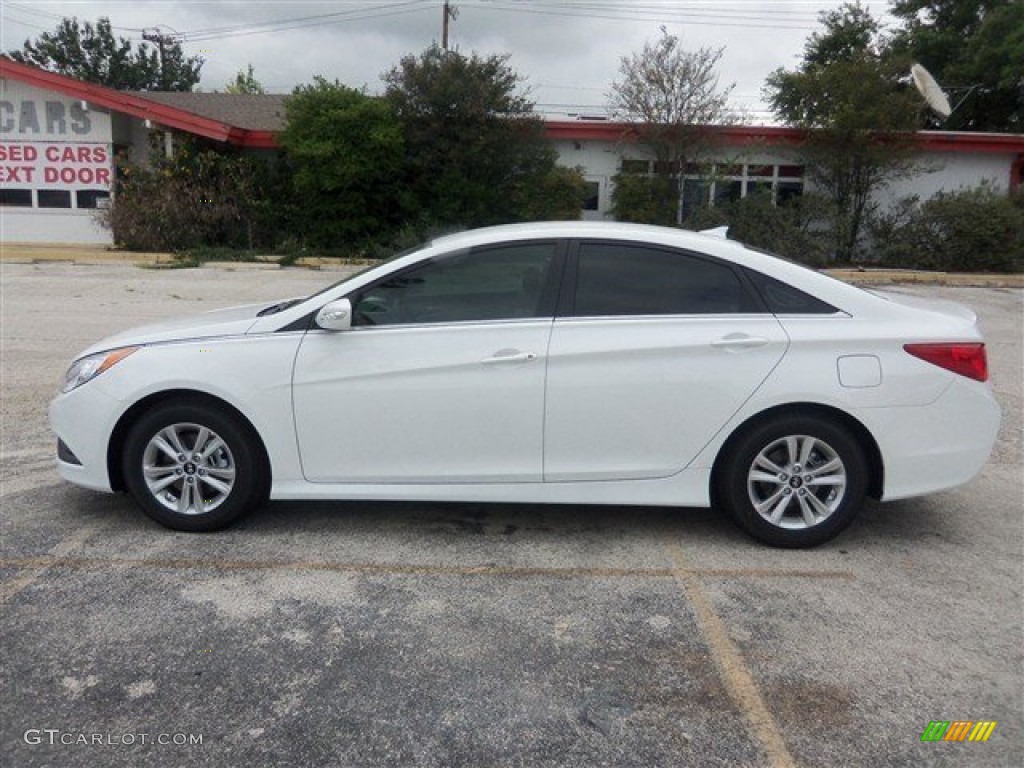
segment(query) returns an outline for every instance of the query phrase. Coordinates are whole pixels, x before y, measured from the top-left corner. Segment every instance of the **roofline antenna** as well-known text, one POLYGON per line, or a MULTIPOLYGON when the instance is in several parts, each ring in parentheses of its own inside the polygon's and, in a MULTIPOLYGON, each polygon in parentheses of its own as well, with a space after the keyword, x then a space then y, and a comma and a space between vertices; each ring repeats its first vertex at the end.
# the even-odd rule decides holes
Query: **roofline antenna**
POLYGON ((966 92, 955 105, 951 107, 947 93, 938 83, 928 70, 919 63, 914 63, 911 68, 911 77, 914 85, 930 108, 939 116, 946 119, 961 106, 975 89, 980 87, 976 84, 964 89, 958 88, 954 90, 966 90, 966 92))

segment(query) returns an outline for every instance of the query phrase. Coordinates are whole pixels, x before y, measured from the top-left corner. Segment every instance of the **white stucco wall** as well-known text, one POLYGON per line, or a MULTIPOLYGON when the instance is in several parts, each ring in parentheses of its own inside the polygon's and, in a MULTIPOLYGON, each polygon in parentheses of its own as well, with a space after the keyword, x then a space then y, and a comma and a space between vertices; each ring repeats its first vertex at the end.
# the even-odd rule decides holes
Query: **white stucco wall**
POLYGON ((893 201, 916 195, 923 201, 928 199, 940 192, 952 192, 965 188, 976 187, 985 182, 991 184, 994 190, 1005 193, 1009 191, 1011 171, 1016 155, 1007 153, 931 152, 919 154, 915 159, 917 171, 912 177, 894 181, 878 195, 877 200, 883 205, 888 205, 893 201))

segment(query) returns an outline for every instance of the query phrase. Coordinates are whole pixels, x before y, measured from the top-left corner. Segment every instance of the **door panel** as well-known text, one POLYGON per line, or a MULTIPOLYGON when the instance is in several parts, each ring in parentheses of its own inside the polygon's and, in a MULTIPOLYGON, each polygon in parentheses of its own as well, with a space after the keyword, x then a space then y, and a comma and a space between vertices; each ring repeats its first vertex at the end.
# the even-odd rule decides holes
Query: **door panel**
POLYGON ((397 483, 527 482, 541 480, 545 353, 553 322, 549 319, 407 327, 359 328, 340 333, 310 332, 302 342, 295 364, 293 398, 297 433, 304 475, 311 482, 397 483))
POLYGON ((788 338, 773 316, 750 315, 738 317, 567 318, 556 320, 549 349, 545 433, 545 481, 659 478, 674 474, 685 467, 763 382, 785 352, 788 338))

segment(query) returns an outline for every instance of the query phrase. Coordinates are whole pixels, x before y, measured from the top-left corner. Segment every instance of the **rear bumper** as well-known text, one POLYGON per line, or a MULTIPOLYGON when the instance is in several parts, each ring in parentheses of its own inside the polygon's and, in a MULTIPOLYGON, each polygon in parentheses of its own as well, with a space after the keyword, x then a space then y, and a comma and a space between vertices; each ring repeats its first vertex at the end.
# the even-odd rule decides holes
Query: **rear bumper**
POLYGON ((893 500, 922 495, 963 485, 977 475, 989 457, 994 446, 1001 419, 1001 411, 989 386, 958 378, 936 401, 926 406, 862 409, 856 413, 878 442, 884 466, 884 485, 883 500, 893 500))

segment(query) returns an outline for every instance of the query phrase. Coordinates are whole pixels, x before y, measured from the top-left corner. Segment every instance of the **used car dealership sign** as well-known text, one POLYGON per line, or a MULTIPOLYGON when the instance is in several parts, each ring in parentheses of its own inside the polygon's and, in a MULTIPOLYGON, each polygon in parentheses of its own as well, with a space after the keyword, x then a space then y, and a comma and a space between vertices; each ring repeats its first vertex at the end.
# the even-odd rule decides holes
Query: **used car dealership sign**
POLYGON ((113 178, 111 114, 74 99, 8 79, 0 81, 0 183, 6 189, 56 189, 60 190, 109 189, 113 178))
POLYGON ((98 187, 109 187, 112 179, 110 150, 108 145, 92 143, 42 142, 23 143, 13 142, 0 142, 0 183, 11 189, 45 187, 59 189, 94 189, 98 187))

